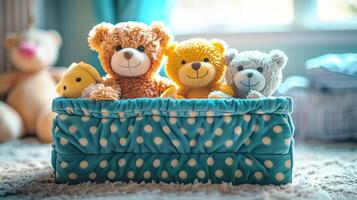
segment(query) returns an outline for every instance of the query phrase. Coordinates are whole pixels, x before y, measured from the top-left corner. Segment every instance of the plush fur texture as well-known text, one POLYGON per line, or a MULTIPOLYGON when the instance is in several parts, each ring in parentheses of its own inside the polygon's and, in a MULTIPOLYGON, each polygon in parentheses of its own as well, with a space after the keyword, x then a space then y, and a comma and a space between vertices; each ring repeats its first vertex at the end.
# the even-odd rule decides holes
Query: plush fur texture
POLYGON ((262 52, 256 51, 246 51, 238 53, 238 51, 234 49, 230 49, 225 56, 225 61, 228 66, 228 69, 226 73, 226 79, 227 83, 233 87, 235 91, 235 98, 260 98, 266 96, 271 96, 277 89, 280 85, 282 80, 282 71, 286 64, 288 59, 284 52, 277 50, 272 50, 267 54, 262 52))
MULTIPOLYGON (((6 103, 12 107, 17 112, 20 117, 12 117, 12 121, 4 119, 13 116, 8 113, 2 112, 0 116, 0 121, 5 121, 15 124, 20 124, 24 129, 13 129, 5 128, 6 132, 1 132, 2 135, 8 135, 4 140, 0 139, 0 142, 16 137, 25 133, 30 134, 36 134, 43 142, 49 142, 52 140, 51 133, 52 122, 54 115, 51 110, 52 99, 57 96, 55 92, 56 82, 64 72, 64 69, 52 71, 51 66, 56 62, 59 49, 61 45, 61 39, 58 33, 54 31, 49 31, 30 29, 22 32, 9 34, 6 38, 5 42, 6 48, 17 71, 7 73, 0 75, 0 95, 6 95, 6 103)), ((4 131, 4 126, 12 126, 6 123, 2 123, 0 129, 4 131)))
POLYGON ((221 91, 229 94, 233 94, 232 88, 225 83, 220 82, 226 70, 226 66, 224 62, 224 53, 226 46, 224 41, 200 39, 197 38, 188 40, 178 43, 174 43, 169 47, 167 52, 168 58, 167 64, 165 69, 169 78, 176 83, 178 89, 171 88, 164 93, 161 97, 184 98, 208 98, 211 92, 216 91, 221 91))
POLYGON ((98 100, 116 98, 117 95, 113 94, 113 90, 120 89, 120 98, 125 99, 130 98, 153 97, 159 97, 161 93, 167 89, 170 85, 168 81, 158 75, 159 70, 164 52, 171 37, 160 22, 154 22, 149 26, 142 23, 134 22, 124 22, 114 25, 107 23, 102 23, 95 26, 89 33, 88 41, 91 48, 99 53, 99 58, 102 66, 107 75, 104 83, 106 87, 93 91, 91 97, 98 100))
POLYGON ((106 86, 103 84, 91 84, 82 91, 81 98, 89 98, 95 96, 95 99, 106 100, 108 100, 119 99, 121 94, 121 89, 119 88, 114 89, 114 88, 110 86, 106 86))

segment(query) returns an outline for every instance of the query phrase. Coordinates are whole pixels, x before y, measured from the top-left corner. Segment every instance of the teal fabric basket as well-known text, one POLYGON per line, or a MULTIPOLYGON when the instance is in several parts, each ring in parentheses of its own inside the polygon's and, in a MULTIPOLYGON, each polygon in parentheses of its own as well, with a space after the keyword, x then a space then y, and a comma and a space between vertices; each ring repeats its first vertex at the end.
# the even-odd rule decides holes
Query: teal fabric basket
POLYGON ((53 103, 53 109, 57 114, 53 124, 53 134, 54 142, 52 156, 52 164, 54 169, 56 182, 73 184, 89 181, 99 182, 108 181, 120 181, 182 183, 206 182, 215 183, 229 182, 235 185, 247 183, 256 184, 273 184, 277 185, 289 183, 292 179, 293 153, 293 135, 294 129, 290 115, 292 111, 292 98, 278 98, 248 99, 194 100, 152 99, 138 99, 107 101, 95 101, 87 99, 74 99, 56 98, 53 103))

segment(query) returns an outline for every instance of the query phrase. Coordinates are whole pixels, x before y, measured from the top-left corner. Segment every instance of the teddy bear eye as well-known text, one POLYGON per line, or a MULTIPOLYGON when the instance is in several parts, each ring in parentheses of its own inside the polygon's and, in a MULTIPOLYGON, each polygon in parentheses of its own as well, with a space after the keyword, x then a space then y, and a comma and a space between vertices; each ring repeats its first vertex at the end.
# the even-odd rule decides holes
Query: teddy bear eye
POLYGON ((208 58, 204 58, 204 62, 209 62, 209 59, 208 58))
POLYGON ((115 48, 116 51, 119 51, 123 49, 121 45, 117 45, 115 48))
POLYGON ((79 77, 77 77, 76 80, 76 82, 81 82, 82 79, 79 77))
POLYGON ((187 61, 183 60, 182 59, 181 64, 185 64, 186 62, 187 61))
POLYGON ((244 69, 243 66, 238 66, 237 70, 238 68, 238 71, 240 71, 244 69))
POLYGON ((262 73, 263 72, 263 68, 262 67, 258 67, 257 70, 258 71, 262 73))
POLYGON ((137 50, 141 52, 144 52, 145 48, 143 46, 139 46, 138 48, 137 46, 137 50))

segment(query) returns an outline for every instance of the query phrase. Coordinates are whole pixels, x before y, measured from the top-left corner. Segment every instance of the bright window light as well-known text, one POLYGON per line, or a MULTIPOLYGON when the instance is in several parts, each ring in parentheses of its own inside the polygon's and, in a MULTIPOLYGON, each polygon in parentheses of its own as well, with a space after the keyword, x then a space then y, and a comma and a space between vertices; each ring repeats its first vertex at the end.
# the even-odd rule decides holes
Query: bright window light
POLYGON ((293 0, 215 0, 177 0, 171 16, 171 26, 175 32, 187 32, 189 30, 212 32, 233 31, 244 29, 256 29, 260 27, 288 25, 292 23, 294 19, 294 13, 293 0))
POLYGON ((346 22, 357 21, 357 0, 317 0, 317 13, 318 19, 322 21, 323 22, 346 22))

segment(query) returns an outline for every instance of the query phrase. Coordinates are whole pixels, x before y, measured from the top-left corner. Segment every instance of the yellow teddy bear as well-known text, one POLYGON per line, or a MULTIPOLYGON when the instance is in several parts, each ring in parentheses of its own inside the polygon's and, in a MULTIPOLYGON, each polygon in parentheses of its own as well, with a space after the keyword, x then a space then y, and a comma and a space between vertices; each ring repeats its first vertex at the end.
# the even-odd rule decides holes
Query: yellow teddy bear
POLYGON ((167 51, 168 58, 166 68, 165 68, 167 76, 176 83, 177 88, 172 87, 166 90, 162 95, 163 98, 193 98, 197 99, 208 98, 220 98, 222 92, 228 96, 232 96, 234 93, 233 89, 228 85, 221 81, 227 68, 224 61, 225 42, 224 41, 200 39, 196 39, 192 39, 170 45, 167 51), (216 96, 217 92, 221 94, 217 95, 216 96))
POLYGON ((72 98, 76 98, 81 97, 83 91, 88 87, 97 83, 101 83, 103 81, 102 78, 95 68, 92 66, 83 62, 79 62, 81 63, 72 63, 58 84, 56 88, 57 93, 58 93, 63 97, 72 98))

